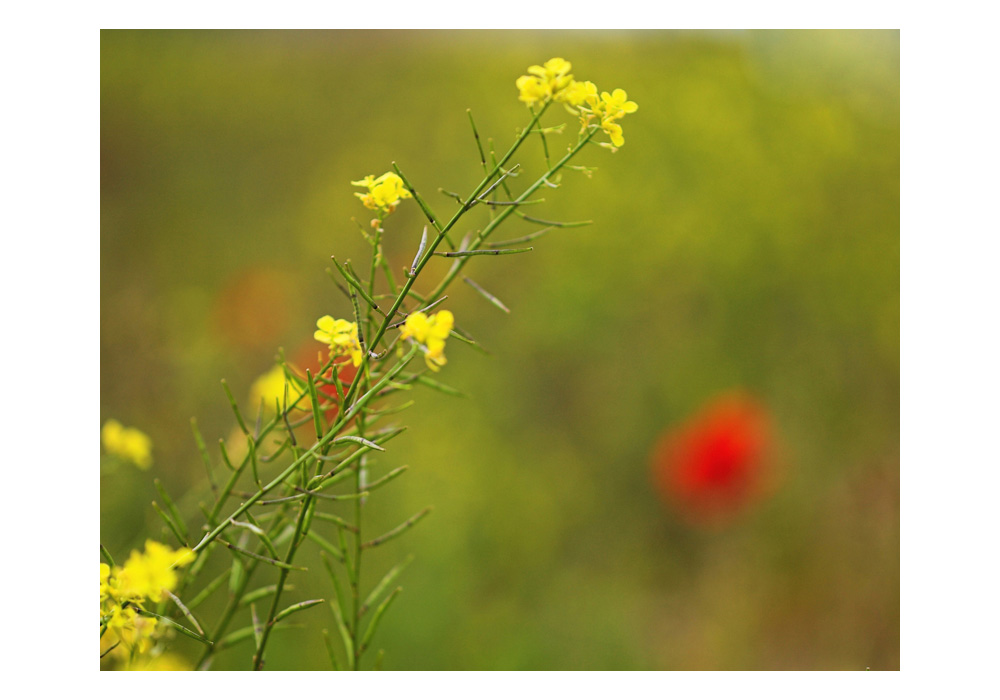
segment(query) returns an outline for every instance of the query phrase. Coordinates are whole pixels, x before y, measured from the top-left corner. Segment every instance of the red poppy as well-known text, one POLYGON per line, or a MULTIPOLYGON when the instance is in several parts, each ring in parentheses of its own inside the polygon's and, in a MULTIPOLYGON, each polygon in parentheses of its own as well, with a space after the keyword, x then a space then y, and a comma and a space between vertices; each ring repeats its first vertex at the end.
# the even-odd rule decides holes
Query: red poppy
POLYGON ((713 401, 682 425, 667 432, 656 445, 652 458, 653 479, 664 500, 679 511, 682 516, 693 524, 713 526, 727 523, 762 496, 773 474, 773 438, 770 418, 764 407, 747 395, 733 392, 713 401))

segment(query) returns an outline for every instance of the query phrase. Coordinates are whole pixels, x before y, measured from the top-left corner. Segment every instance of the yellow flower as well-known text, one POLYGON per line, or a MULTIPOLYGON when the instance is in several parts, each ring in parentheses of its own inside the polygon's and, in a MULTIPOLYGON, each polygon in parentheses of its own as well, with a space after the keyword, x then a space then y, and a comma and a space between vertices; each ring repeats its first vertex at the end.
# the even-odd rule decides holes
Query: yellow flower
POLYGON ((350 356, 352 363, 356 367, 362 363, 362 352, 358 335, 357 323, 341 319, 336 319, 326 314, 317 321, 318 330, 313 333, 315 339, 328 345, 332 357, 341 356, 350 356))
POLYGON ((103 602, 110 597, 117 597, 118 594, 115 588, 117 584, 116 580, 112 577, 112 572, 110 567, 101 561, 100 566, 100 601, 103 602))
POLYGON ((116 642, 120 645, 112 653, 119 658, 128 659, 135 653, 144 654, 151 646, 157 623, 157 619, 143 615, 139 611, 146 598, 155 603, 163 600, 164 592, 177 587, 178 580, 175 568, 189 563, 196 557, 190 549, 182 548, 177 550, 148 539, 143 553, 133 550, 124 566, 111 567, 102 562, 100 568, 100 610, 102 625, 106 625, 108 633, 101 636, 101 653, 108 651, 116 642))
POLYGON ((124 607, 117 605, 111 605, 110 612, 111 617, 107 624, 109 629, 116 631, 132 626, 136 613, 132 607, 124 607))
POLYGON ((110 653, 122 660, 127 660, 131 655, 131 651, 134 647, 137 654, 145 654, 152 645, 152 639, 157 629, 157 619, 138 614, 132 606, 120 606, 114 605, 111 611, 111 618, 108 622, 108 629, 110 633, 102 636, 100 641, 101 653, 106 652, 116 642, 120 642, 119 646, 110 653))
POLYGON ((597 105, 598 93, 596 85, 590 81, 572 81, 566 88, 557 98, 573 106, 582 106, 585 102, 593 106, 597 105))
POLYGON ((548 60, 541 66, 535 65, 531 66, 527 69, 529 73, 550 80, 557 78, 561 78, 567 75, 573 64, 559 57, 548 60))
POLYGON ((354 194, 362 200, 365 207, 387 213, 391 213, 400 200, 412 197, 411 193, 405 189, 402 179, 395 172, 388 172, 377 178, 370 175, 361 180, 351 182, 352 185, 366 188, 368 192, 354 194))
POLYGON ((634 101, 629 101, 625 90, 618 88, 611 93, 605 92, 601 92, 602 104, 602 108, 606 119, 616 119, 620 118, 626 114, 633 113, 637 110, 638 106, 634 101))
POLYGON ((454 323, 453 315, 450 311, 444 310, 429 317, 422 312, 415 313, 408 316, 401 332, 401 339, 411 338, 424 346, 426 364, 434 371, 438 371, 447 361, 444 355, 445 342, 453 327, 454 323))
POLYGON ((528 68, 528 73, 537 76, 547 82, 553 95, 569 85, 573 77, 569 74, 572 64, 558 57, 549 60, 543 66, 533 65, 528 68))
MULTIPOLYGON (((279 404, 284 401, 285 391, 285 375, 281 366, 277 365, 270 370, 256 379, 250 387, 250 399, 252 407, 256 411, 263 401, 265 411, 269 410, 273 411, 276 400, 279 404)), ((289 385, 289 402, 293 401, 297 395, 294 385, 289 385)))
POLYGON ((174 550, 168 546, 147 539, 144 553, 133 550, 124 566, 115 572, 119 594, 123 599, 137 601, 147 598, 155 602, 161 602, 164 590, 172 590, 178 583, 175 568, 189 563, 196 557, 188 547, 174 550))
POLYGON ((601 116, 601 127, 609 136, 614 147, 621 147, 624 143, 622 127, 616 122, 627 114, 634 113, 638 107, 637 103, 628 100, 626 91, 619 88, 610 93, 606 92, 601 92, 601 100, 597 105, 594 111, 601 116))
POLYGON ((613 146, 620 147, 624 144, 624 139, 622 133, 622 127, 618 124, 610 120, 602 121, 602 127, 610 138, 613 146))
POLYGON ((108 420, 102 428, 101 433, 101 439, 107 453, 116 456, 133 463, 141 469, 148 469, 152 463, 152 444, 150 439, 147 435, 135 428, 125 428, 116 420, 108 420))
POLYGON ((571 64, 559 57, 551 59, 540 66, 535 64, 527 69, 528 75, 523 75, 515 82, 519 92, 519 100, 524 102, 530 106, 536 103, 543 102, 550 98, 561 100, 563 91, 573 82, 570 74, 571 64))
POLYGON ((518 99, 529 105, 544 101, 550 94, 548 86, 543 80, 535 76, 523 75, 516 82, 516 86, 519 91, 519 95, 518 99))

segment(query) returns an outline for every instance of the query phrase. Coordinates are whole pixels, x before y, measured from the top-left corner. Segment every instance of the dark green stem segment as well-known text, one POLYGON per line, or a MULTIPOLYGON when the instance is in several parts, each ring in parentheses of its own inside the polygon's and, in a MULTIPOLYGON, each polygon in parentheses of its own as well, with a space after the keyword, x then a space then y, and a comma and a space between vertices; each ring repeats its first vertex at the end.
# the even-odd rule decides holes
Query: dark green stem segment
MULTIPOLYGON (((266 623, 261 632, 261 636, 253 658, 253 671, 259 671, 263 669, 264 655, 265 648, 276 619, 279 603, 290 568, 281 568, 266 623)), ((300 544, 304 539, 303 530, 308 514, 314 503, 314 497, 307 497, 302 506, 296 523, 296 527, 290 543, 288 552, 285 559, 285 566, 290 567, 300 544)))
MULTIPOLYGON (((361 615, 360 608, 360 579, 362 540, 362 500, 360 496, 363 489, 362 477, 365 466, 365 459, 363 455, 359 461, 355 474, 355 493, 359 495, 354 504, 354 546, 353 566, 349 568, 352 602, 352 621, 350 627, 353 655, 349 661, 353 670, 359 670, 362 651, 359 644, 361 615)), ((363 411, 358 421, 359 434, 363 434, 365 427, 365 415, 363 411)))

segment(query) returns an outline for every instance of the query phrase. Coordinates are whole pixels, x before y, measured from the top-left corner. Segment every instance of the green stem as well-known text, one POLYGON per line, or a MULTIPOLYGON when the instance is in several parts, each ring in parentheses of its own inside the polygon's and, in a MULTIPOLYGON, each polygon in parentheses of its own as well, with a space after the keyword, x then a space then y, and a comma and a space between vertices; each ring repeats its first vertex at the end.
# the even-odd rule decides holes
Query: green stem
MULTIPOLYGON (((488 187, 490 183, 526 139, 545 111, 550 103, 545 103, 539 111, 532 118, 528 125, 518 136, 508 151, 470 194, 445 226, 441 229, 431 245, 417 265, 413 275, 408 278, 391 306, 377 332, 369 341, 369 347, 375 347, 386 332, 396 312, 404 301, 415 281, 441 242, 458 221, 475 203, 476 198, 488 187)), ((361 379, 369 362, 369 357, 365 355, 345 398, 345 402, 349 403, 360 384, 361 379)))
POLYGON ((380 378, 377 383, 348 410, 344 412, 341 418, 324 436, 292 462, 289 466, 263 488, 252 495, 228 517, 221 522, 200 541, 192 550, 195 554, 201 552, 230 526, 230 521, 244 513, 265 495, 278 486, 299 469, 306 460, 315 458, 315 454, 337 437, 337 433, 348 423, 375 397, 382 387, 402 371, 412 358, 418 348, 414 346, 397 364, 394 368, 380 378))
MULTIPOLYGON (((263 628, 260 641, 256 649, 253 659, 253 670, 258 671, 263 669, 264 652, 277 615, 279 602, 290 570, 283 567, 279 573, 276 588, 266 622, 263 628)), ((308 513, 314 502, 314 497, 307 497, 303 503, 296 524, 296 528, 291 540, 285 560, 286 565, 291 566, 293 560, 299 546, 305 538, 303 532, 308 513)))
MULTIPOLYGON (((523 192, 515 201, 522 202, 528 198, 577 154, 592 138, 598 129, 593 128, 576 145, 545 174, 523 192)), ((472 243, 469 250, 474 252, 496 228, 510 215, 517 210, 516 205, 503 210, 498 216, 487 224, 472 243)), ((428 302, 432 302, 441 296, 456 276, 468 261, 469 257, 462 257, 456 262, 435 289, 427 297, 428 302)))
MULTIPOLYGON (((362 456, 355 471, 354 492, 360 496, 354 500, 354 549, 353 566, 349 572, 352 595, 353 614, 350 629, 352 637, 353 658, 351 662, 353 670, 359 670, 361 653, 360 644, 360 578, 362 543, 362 501, 360 494, 363 489, 362 475, 365 467, 365 456, 362 456)), ((366 417, 363 411, 358 421, 359 435, 363 435, 366 417)))
MULTIPOLYGON (((218 623, 210 636, 213 646, 206 649, 196 665, 196 669, 203 668, 215 652, 215 646, 221 639, 240 606, 244 594, 250 583, 252 576, 260 562, 256 559, 244 565, 244 575, 236 589, 230 591, 230 597, 225 607, 218 623)), ((280 512, 280 517, 276 517, 271 527, 269 536, 278 532, 285 524, 284 516, 287 506, 282 505, 280 512)), ((262 543, 256 548, 258 553, 265 549, 262 543)))
MULTIPOLYGON (((251 457, 249 452, 231 475, 224 490, 220 494, 209 476, 216 498, 213 506, 207 517, 208 527, 216 527, 218 518, 238 479, 251 457)), ((265 439, 276 427, 282 423, 287 415, 296 408, 303 398, 309 395, 305 389, 294 401, 289 402, 284 411, 276 411, 276 415, 263 426, 254 440, 255 447, 260 448, 263 444, 265 439)), ((200 556, 183 574, 175 592, 180 597, 190 583, 196 579, 207 561, 207 556, 200 556)), ((210 464, 204 442, 194 423, 192 423, 198 445, 210 474, 210 464)), ((170 599, 164 599, 159 605, 157 611, 163 613, 170 599)), ((332 364, 332 359, 323 365, 319 372, 321 376, 332 364)), ((198 547, 194 551, 199 552, 198 547)))
MULTIPOLYGON (((376 229, 374 239, 372 246, 372 254, 368 284, 368 295, 370 299, 374 294, 375 278, 378 261, 380 254, 380 241, 382 229, 380 220, 379 225, 376 229)), ((366 324, 365 333, 370 337, 372 327, 373 309, 369 307, 366 313, 366 324)))

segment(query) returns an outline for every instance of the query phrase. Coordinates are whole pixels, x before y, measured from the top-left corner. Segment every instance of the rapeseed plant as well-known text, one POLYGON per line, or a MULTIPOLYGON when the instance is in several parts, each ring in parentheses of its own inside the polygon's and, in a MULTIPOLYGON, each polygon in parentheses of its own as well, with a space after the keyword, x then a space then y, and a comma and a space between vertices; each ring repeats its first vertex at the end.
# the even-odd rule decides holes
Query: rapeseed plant
MULTIPOLYGON (((263 670, 272 634, 293 615, 326 602, 336 631, 325 635, 332 668, 359 670, 382 618, 402 590, 395 584, 408 559, 390 569, 370 592, 361 589, 364 552, 403 535, 431 511, 427 507, 376 537, 363 531, 362 512, 372 494, 404 473, 407 467, 395 467, 372 479, 373 457, 406 428, 380 422, 414 403, 391 403, 418 384, 452 395, 461 392, 427 376, 446 366, 445 346, 452 341, 479 347, 443 305, 450 285, 474 257, 528 253, 533 247, 517 247, 555 230, 591 223, 547 221, 524 212, 541 187, 558 188, 563 168, 589 169, 569 165, 590 143, 616 149, 624 144, 620 121, 638 108, 622 89, 601 93, 592 82, 574 80, 571 63, 558 57, 531 67, 514 84, 529 113, 528 122, 502 157, 485 150, 470 111, 469 118, 485 175, 466 197, 441 190, 460 205, 447 221, 438 217, 396 163, 389 172, 352 181, 362 205, 375 214, 369 228, 360 231, 372 249, 366 276, 333 257, 329 273, 349 304, 346 318, 322 315, 313 334, 328 359, 303 370, 279 352, 276 366, 252 385, 250 393, 255 420, 248 422, 228 386, 222 382, 237 425, 233 437, 219 443, 219 456, 212 458, 194 420, 191 426, 206 469, 212 503, 203 507, 204 524, 195 532, 186 525, 192 515, 179 508, 157 480, 161 503, 152 504, 181 548, 147 540, 145 553, 133 552, 121 568, 102 545, 101 584, 101 655, 112 654, 134 669, 156 667, 155 658, 176 660, 168 651, 172 636, 180 632, 204 645, 197 668, 208 669, 219 650, 248 644, 251 669, 263 670), (399 279, 384 256, 382 237, 390 215, 411 198, 427 219, 411 264, 399 279), (305 600, 282 607, 290 576, 303 574, 295 558, 306 541, 320 549, 332 590, 328 600, 305 600), (580 133, 556 161, 550 155, 550 139, 563 128, 541 126, 542 117, 554 102, 580 118, 580 133), (517 192, 512 183, 524 174, 512 158, 533 137, 539 138, 545 158, 545 172, 517 192), (215 625, 203 626, 194 611, 217 590, 227 587, 228 599, 215 625), (429 291, 418 292, 414 287, 434 255, 454 259, 452 266, 429 291), (490 236, 512 216, 543 228, 507 241, 492 242, 490 236), (474 210, 485 212, 485 221, 456 245, 451 232, 474 210), (230 566, 212 579, 203 575, 207 563, 225 557, 230 566), (333 538, 318 533, 319 521, 333 525, 333 538), (274 569, 274 581, 260 585, 262 569, 274 569), (417 354, 422 355, 426 370, 410 367, 417 354), (609 136, 611 142, 596 141, 599 132, 609 136), (244 626, 229 630, 238 618, 244 626), (384 309, 377 300, 392 299, 384 309)), ((147 468, 151 445, 111 421, 101 432, 106 450, 147 468)), ((502 301, 463 274, 463 280, 491 304, 509 313, 502 301)))

